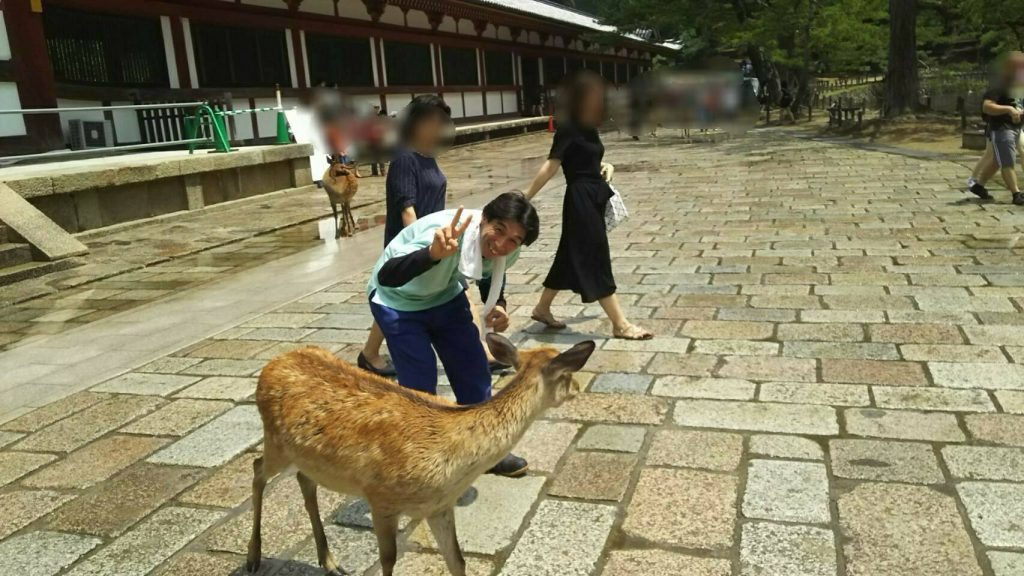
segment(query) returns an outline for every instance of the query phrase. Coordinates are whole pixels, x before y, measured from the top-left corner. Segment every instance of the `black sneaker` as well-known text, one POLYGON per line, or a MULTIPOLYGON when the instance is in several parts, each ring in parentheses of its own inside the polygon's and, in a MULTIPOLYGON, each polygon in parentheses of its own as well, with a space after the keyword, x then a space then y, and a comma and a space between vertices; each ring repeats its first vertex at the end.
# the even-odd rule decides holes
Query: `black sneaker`
POLYGON ((372 365, 366 358, 362 352, 360 352, 357 359, 357 365, 359 368, 376 375, 386 378, 393 378, 398 375, 391 361, 386 361, 384 368, 379 369, 372 365))
POLYGON ((490 474, 514 478, 524 476, 527 472, 528 468, 528 464, 526 460, 522 458, 510 453, 491 469, 486 473, 490 474))
POLYGON ((969 192, 973 194, 982 199, 990 199, 992 198, 987 189, 983 185, 979 183, 975 183, 969 188, 969 192))
POLYGON ((1012 199, 1012 203, 1015 205, 1020 206, 1024 205, 1024 193, 1017 192, 1013 194, 1012 199))

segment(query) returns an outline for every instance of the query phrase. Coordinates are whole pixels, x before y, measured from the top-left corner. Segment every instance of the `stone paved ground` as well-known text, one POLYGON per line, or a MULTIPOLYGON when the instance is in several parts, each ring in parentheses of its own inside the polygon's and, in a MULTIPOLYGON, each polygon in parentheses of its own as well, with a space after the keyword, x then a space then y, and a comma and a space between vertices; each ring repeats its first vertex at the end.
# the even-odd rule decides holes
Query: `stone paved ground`
MULTIPOLYGON (((162 298, 306 249, 319 242, 316 220, 332 215, 324 192, 313 185, 259 197, 194 212, 77 235, 90 249, 79 267, 0 287, 0 350, 15 348, 162 298)), ((457 148, 445 156, 444 168, 452 181, 448 190, 453 201, 484 188, 521 184, 531 163, 519 160, 537 152, 529 139, 485 142, 457 148), (517 161, 506 161, 510 153, 517 161)), ((381 223, 382 218, 384 178, 362 178, 353 210, 362 229, 381 223)))
MULTIPOLYGON (((514 335, 523 347, 597 339, 599 346, 582 376, 587 391, 535 423, 517 450, 531 460, 533 474, 521 480, 480 477, 475 500, 456 510, 471 575, 812 576, 1019 576, 1024 573, 1024 272, 1017 245, 1024 219, 1011 205, 961 203, 962 168, 952 164, 845 148, 763 132, 715 145, 681 145, 670 138, 638 143, 608 137, 608 155, 634 217, 612 235, 619 293, 630 315, 655 331, 659 338, 643 344, 605 339, 609 327, 597 307, 563 294, 556 309, 572 326, 564 335, 545 332, 527 319, 557 242, 559 190, 549 189, 539 199, 545 231, 509 276, 514 335)), ((260 424, 251 399, 256 375, 269 357, 314 342, 351 360, 371 321, 362 295, 366 271, 105 383, 0 425, 0 574, 204 575, 233 573, 241 566, 249 527, 250 464, 259 452, 260 424)), ((264 575, 320 575, 297 484, 284 476, 270 486, 264 516, 264 575)), ((373 570, 376 549, 365 508, 350 499, 321 491, 320 500, 334 554, 354 575, 373 570)), ((423 525, 406 525, 400 575, 446 574, 423 525)), ((543 149, 543 136, 521 141, 543 149)))

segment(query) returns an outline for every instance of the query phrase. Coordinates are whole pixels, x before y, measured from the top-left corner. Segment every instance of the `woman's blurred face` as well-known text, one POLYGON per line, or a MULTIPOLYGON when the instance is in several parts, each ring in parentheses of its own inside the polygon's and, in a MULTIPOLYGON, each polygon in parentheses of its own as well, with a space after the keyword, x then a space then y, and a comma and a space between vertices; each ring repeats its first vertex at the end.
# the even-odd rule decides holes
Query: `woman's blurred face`
POLYGON ((603 119, 604 113, 604 87, 599 83, 595 82, 587 88, 582 101, 581 119, 589 125, 595 125, 600 124, 603 119))
POLYGON ((440 148, 446 125, 441 113, 435 113, 427 116, 419 121, 415 127, 412 137, 412 144, 422 152, 433 152, 440 148))

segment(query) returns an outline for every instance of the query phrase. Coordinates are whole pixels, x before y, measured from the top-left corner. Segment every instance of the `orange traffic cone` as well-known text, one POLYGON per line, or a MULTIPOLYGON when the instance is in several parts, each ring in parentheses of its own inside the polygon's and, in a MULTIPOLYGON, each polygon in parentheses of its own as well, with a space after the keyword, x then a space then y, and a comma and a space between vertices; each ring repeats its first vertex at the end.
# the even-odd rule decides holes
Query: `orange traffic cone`
POLYGON ((554 120, 553 115, 549 117, 548 130, 549 134, 555 132, 554 120))

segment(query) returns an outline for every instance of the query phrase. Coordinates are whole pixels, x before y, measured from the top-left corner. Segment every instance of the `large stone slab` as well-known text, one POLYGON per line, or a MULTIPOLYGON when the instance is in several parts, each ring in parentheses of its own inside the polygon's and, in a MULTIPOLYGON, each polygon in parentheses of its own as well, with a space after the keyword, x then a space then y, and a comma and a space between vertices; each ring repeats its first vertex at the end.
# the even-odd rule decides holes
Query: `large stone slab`
POLYGON ((922 364, 908 362, 834 358, 832 359, 822 359, 822 379, 827 382, 862 384, 873 384, 893 386, 927 386, 928 382, 922 364))
POLYGON ((146 463, 141 463, 99 486, 97 490, 91 491, 63 507, 50 516, 47 524, 53 529, 68 532, 90 534, 109 538, 116 536, 168 501, 173 496, 199 479, 202 469, 192 468, 159 466, 146 463))
POLYGON ((1015 576, 1020 574, 1024 574, 1024 553, 1018 553, 995 551, 989 551, 988 556, 991 563, 995 576, 1015 576))
POLYGON ((877 407, 885 408, 905 408, 923 410, 978 412, 990 412, 996 410, 985 390, 969 389, 957 389, 926 387, 892 387, 876 386, 872 389, 877 407))
POLYGON ((659 424, 663 422, 668 410, 668 402, 663 399, 635 395, 582 393, 553 410, 548 411, 546 417, 554 419, 562 419, 589 422, 599 422, 629 424, 659 424))
POLYGON ((753 434, 750 439, 749 449, 752 454, 780 458, 807 460, 824 460, 822 447, 811 439, 795 436, 764 434, 753 434))
POLYGON ((639 451, 643 444, 646 436, 646 428, 638 426, 599 425, 589 427, 577 443, 577 448, 584 450, 604 450, 618 452, 635 453, 639 451))
POLYGON ((51 462, 56 459, 56 456, 49 454, 43 454, 24 452, 0 452, 0 487, 4 486, 42 466, 51 462))
POLYGON ((726 364, 719 370, 719 375, 726 377, 754 380, 766 380, 816 382, 816 361, 811 359, 763 356, 731 356, 726 359, 726 364))
POLYGON ((33 432, 40 429, 109 398, 109 395, 86 392, 79 392, 54 402, 0 425, 3 430, 22 432, 33 432))
POLYGON ((253 462, 258 455, 250 453, 246 453, 229 463, 219 468, 211 475, 198 483, 191 489, 179 496, 178 500, 184 503, 226 508, 233 508, 252 496, 253 462))
POLYGON ((718 432, 687 430, 661 430, 656 433, 647 457, 647 465, 665 465, 678 467, 697 468, 724 471, 731 471, 738 467, 743 452, 743 437, 737 434, 718 432))
POLYGON ((806 526, 785 525, 763 522, 752 522, 744 525, 742 530, 740 556, 740 576, 834 576, 836 572, 836 558, 835 541, 831 530, 806 526))
POLYGON ((835 439, 830 441, 830 449, 833 474, 838 477, 859 479, 927 484, 937 484, 945 481, 934 452, 929 444, 877 440, 835 439))
POLYGON ((143 396, 115 396, 38 431, 14 445, 15 449, 63 452, 69 452, 131 421, 156 409, 163 401, 159 398, 143 396))
POLYGON ((634 455, 591 452, 576 452, 569 457, 548 491, 549 495, 587 500, 620 501, 624 495, 637 460, 634 455))
POLYGON ((159 511, 120 538, 103 548, 68 572, 68 576, 143 576, 159 565, 222 517, 223 512, 179 507, 170 507, 159 511))
POLYGON ((540 420, 533 423, 514 449, 513 452, 528 461, 531 471, 535 472, 550 473, 554 472, 565 451, 569 446, 580 428, 579 424, 563 422, 553 422, 540 420))
POLYGON ((870 399, 867 386, 846 384, 783 382, 767 382, 760 385, 759 399, 764 401, 790 403, 831 405, 838 406, 866 406, 870 404, 870 399))
POLYGON ((731 576, 731 563, 724 559, 695 557, 679 553, 655 549, 644 549, 642 550, 617 550, 610 552, 601 576, 649 576, 653 575, 690 576, 731 576))
POLYGON ((1004 445, 1024 447, 1024 416, 1009 414, 969 414, 964 417, 969 432, 976 440, 1004 445))
POLYGON ((996 480, 1024 482, 1024 448, 982 446, 950 445, 942 448, 941 452, 951 475, 955 478, 975 480, 996 480))
POLYGON ((150 457, 148 461, 159 464, 172 464, 185 466, 214 467, 224 464, 251 446, 260 441, 264 430, 256 407, 252 405, 236 407, 206 424, 150 457))
POLYGON ((74 562, 100 544, 101 540, 93 537, 45 531, 37 531, 12 538, 0 543, 0 574, 15 576, 53 576, 74 562))
POLYGON ((616 516, 616 508, 609 506, 595 504, 546 500, 540 506, 506 562, 502 571, 502 576, 589 576, 595 569, 616 516))
POLYGON ((225 412, 233 406, 230 402, 184 399, 172 401, 155 412, 144 417, 121 429, 122 432, 133 434, 179 436, 186 434, 217 416, 225 412))
POLYGON ((838 498, 838 513, 843 535, 847 574, 853 576, 897 575, 902 576, 933 576, 937 574, 955 574, 959 576, 979 576, 983 573, 977 562, 968 532, 961 520, 954 498, 927 487, 898 484, 869 484, 860 485, 838 498))
POLYGON ((50 512, 66 502, 74 498, 74 495, 61 493, 49 490, 17 490, 0 494, 0 540, 50 512))
POLYGON ((929 362, 928 366, 936 385, 951 388, 1013 389, 1024 390, 1024 366, 1017 364, 970 363, 955 363, 929 362))
POLYGON ((744 517, 793 522, 826 524, 830 521, 829 502, 829 484, 825 465, 820 463, 767 460, 751 460, 748 466, 747 481, 742 508, 744 517))
POLYGON ((31 204, 5 183, 0 182, 0 220, 45 256, 47 260, 59 260, 88 253, 88 248, 31 204))
POLYGON ((985 482, 966 482, 957 485, 957 491, 967 511, 971 525, 981 542, 989 547, 1024 548, 1024 525, 1021 521, 1024 516, 1024 485, 1020 484, 985 482))
POLYGON ((95 392, 149 395, 168 395, 198 381, 198 377, 164 374, 142 373, 128 373, 91 388, 95 392))
POLYGON ((834 409, 824 406, 759 402, 745 402, 698 400, 679 400, 674 411, 674 419, 676 424, 685 426, 817 435, 830 435, 838 433, 838 426, 834 409))
POLYGON ((25 479, 24 484, 28 486, 47 488, 85 488, 104 480, 168 443, 167 439, 120 435, 114 435, 96 441, 70 454, 63 460, 25 479))
POLYGON ((734 477, 721 474, 694 470, 648 468, 643 470, 628 508, 622 528, 627 535, 666 545, 713 550, 725 549, 733 545, 733 526, 736 516, 736 497, 739 481, 734 477))
POLYGON ((659 378, 655 383, 651 392, 652 395, 680 398, 696 398, 746 400, 754 399, 757 384, 746 380, 725 378, 697 378, 681 376, 667 376, 659 378))
POLYGON ((844 413, 847 432, 853 435, 883 438, 948 442, 962 442, 965 438, 964 433, 960 430, 955 415, 943 413, 931 413, 903 410, 884 410, 869 408, 846 409, 844 413))
MULTIPOLYGON (((540 493, 546 478, 530 476, 518 479, 510 479, 485 475, 475 480, 476 499, 467 506, 456 506, 456 520, 460 542, 463 552, 493 555, 507 548, 515 542, 515 536, 540 493)), ((428 532, 424 523, 414 532, 412 539, 422 545, 434 548, 433 537, 428 532)))

